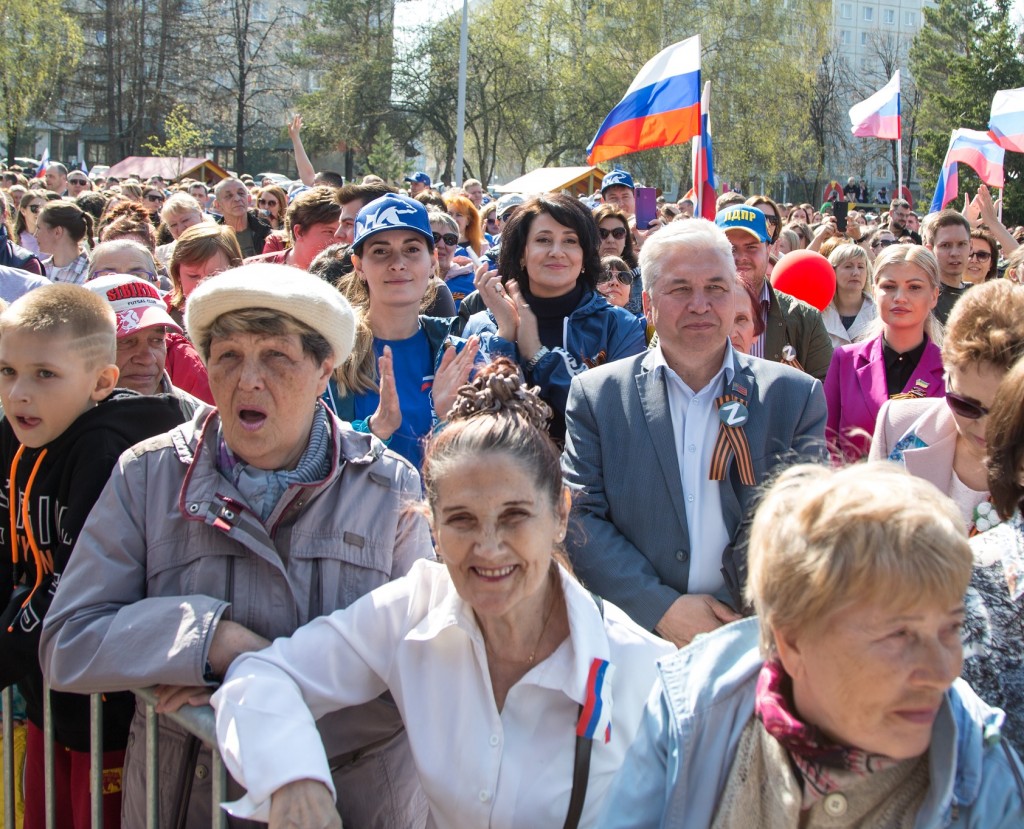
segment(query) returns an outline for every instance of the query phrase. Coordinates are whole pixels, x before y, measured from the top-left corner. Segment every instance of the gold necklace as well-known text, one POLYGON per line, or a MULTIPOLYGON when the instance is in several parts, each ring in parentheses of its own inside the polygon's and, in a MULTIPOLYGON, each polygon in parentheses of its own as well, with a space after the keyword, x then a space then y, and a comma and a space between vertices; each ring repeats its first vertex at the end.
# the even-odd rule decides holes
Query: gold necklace
MULTIPOLYGON (((485 650, 495 658, 501 661, 517 663, 525 662, 531 665, 534 663, 536 655, 553 613, 558 597, 557 585, 552 585, 552 597, 545 615, 543 625, 532 652, 526 660, 504 657, 496 653, 491 647, 487 640, 486 635, 483 636, 485 644, 485 650)), ((483 634, 482 627, 480 632, 483 634)))

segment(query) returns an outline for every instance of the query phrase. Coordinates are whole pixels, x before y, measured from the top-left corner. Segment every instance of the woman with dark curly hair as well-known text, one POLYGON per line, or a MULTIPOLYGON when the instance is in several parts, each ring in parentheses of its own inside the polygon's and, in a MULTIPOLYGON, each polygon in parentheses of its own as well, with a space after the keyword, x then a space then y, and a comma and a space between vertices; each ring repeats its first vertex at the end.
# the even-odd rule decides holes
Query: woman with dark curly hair
POLYGON ((520 206, 503 231, 498 272, 479 269, 475 284, 489 312, 471 317, 463 336, 480 332, 483 349, 513 355, 530 382, 539 385, 541 396, 555 411, 549 431, 558 442, 565 438, 564 414, 571 378, 591 367, 638 354, 646 348, 643 325, 633 312, 612 306, 595 290, 601 267, 598 226, 592 213, 575 198, 562 194, 547 194, 530 199, 520 206))

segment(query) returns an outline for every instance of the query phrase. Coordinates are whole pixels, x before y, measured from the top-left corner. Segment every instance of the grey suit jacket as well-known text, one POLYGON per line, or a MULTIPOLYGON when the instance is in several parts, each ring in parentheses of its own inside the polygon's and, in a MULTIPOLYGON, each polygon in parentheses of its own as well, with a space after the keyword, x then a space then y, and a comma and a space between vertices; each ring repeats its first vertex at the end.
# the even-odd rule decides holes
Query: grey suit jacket
MULTIPOLYGON (((638 623, 651 631, 678 596, 686 594, 691 550, 665 379, 653 370, 653 351, 583 372, 572 380, 566 414, 566 443, 562 459, 563 473, 573 495, 573 521, 565 543, 576 572, 588 588, 624 609, 638 623)), ((821 382, 802 372, 780 364, 736 353, 734 379, 747 387, 749 418, 744 428, 749 443, 757 482, 762 486, 775 466, 800 460, 820 460, 826 456, 824 435, 826 408, 821 382)), ((739 609, 745 573, 744 529, 757 488, 741 484, 734 458, 721 485, 721 503, 732 544, 725 550, 712 553, 721 557, 729 595, 721 597, 739 609)))

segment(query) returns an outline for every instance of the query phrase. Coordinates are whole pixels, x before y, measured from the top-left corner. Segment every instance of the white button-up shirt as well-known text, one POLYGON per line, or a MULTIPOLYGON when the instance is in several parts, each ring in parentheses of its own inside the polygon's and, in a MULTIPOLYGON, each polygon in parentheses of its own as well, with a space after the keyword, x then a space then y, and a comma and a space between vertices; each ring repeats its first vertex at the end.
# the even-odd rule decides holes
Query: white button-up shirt
POLYGON ((661 373, 667 392, 684 501, 686 523, 690 544, 689 570, 687 588, 689 594, 714 593, 724 588, 724 579, 721 572, 723 552, 731 541, 721 508, 720 482, 709 478, 711 460, 719 429, 718 409, 714 402, 732 382, 734 373, 734 354, 732 344, 727 340, 725 354, 721 368, 704 388, 695 392, 668 365, 660 348, 655 348, 654 371, 661 373))
POLYGON ((587 796, 580 827, 596 825, 602 800, 635 735, 654 679, 656 658, 674 651, 672 645, 641 629, 614 605, 604 603, 604 619, 590 594, 562 570, 570 634, 551 656, 536 665, 509 690, 502 711, 496 708, 481 631, 472 610, 457 594, 444 565, 424 560, 416 563, 408 575, 373 591, 349 607, 312 622, 264 650, 239 657, 214 699, 219 743, 230 773, 247 789, 247 796, 229 807, 233 815, 267 819, 270 794, 288 782, 310 777, 333 788, 327 759, 313 720, 331 710, 365 702, 390 689, 405 723, 416 766, 430 806, 431 825, 440 829, 562 826, 567 812, 572 784, 577 722, 593 659, 608 660, 613 668, 604 702, 611 710, 611 742, 594 739, 587 796))

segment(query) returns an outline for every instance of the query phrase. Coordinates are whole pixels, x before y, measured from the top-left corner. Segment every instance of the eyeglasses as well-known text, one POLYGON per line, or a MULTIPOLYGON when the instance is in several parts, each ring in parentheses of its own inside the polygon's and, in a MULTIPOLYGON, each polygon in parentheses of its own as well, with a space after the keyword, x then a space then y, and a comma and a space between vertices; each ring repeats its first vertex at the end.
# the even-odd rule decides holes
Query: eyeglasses
POLYGON ((67 180, 69 184, 81 185, 85 185, 89 182, 85 179, 72 178, 67 180))
POLYGON ((766 222, 770 223, 773 225, 778 225, 779 219, 777 216, 768 214, 766 212, 765 217, 766 222))
POLYGON ((91 271, 90 279, 94 279, 102 276, 117 275, 125 274, 142 278, 152 282, 156 280, 156 274, 143 268, 120 269, 106 268, 102 268, 91 271))
POLYGON ((159 202, 161 203, 165 201, 165 197, 161 195, 157 194, 147 194, 143 197, 148 201, 153 202, 159 202))
POLYGON ((972 420, 976 420, 989 415, 989 409, 972 400, 947 390, 945 394, 946 401, 953 413, 964 418, 972 420))
POLYGON ((610 229, 602 228, 598 228, 598 232, 601 239, 605 240, 610 236, 617 240, 621 240, 625 238, 626 230, 623 226, 610 229))
POLYGON ((888 247, 896 243, 895 240, 876 240, 871 243, 872 248, 888 247))
POLYGON ((980 262, 987 262, 991 260, 992 256, 990 252, 986 251, 973 251, 968 255, 968 259, 976 259, 980 262))
POLYGON ((258 206, 264 206, 273 207, 277 206, 278 202, 273 199, 268 199, 260 198, 257 202, 258 206))
POLYGON ((440 233, 434 232, 432 233, 435 245, 443 241, 447 247, 452 247, 457 246, 459 240, 457 234, 453 233, 440 233))
POLYGON ((634 277, 632 273, 628 271, 603 271, 598 280, 598 284, 610 282, 613 278, 618 280, 622 284, 628 286, 632 284, 634 277))

